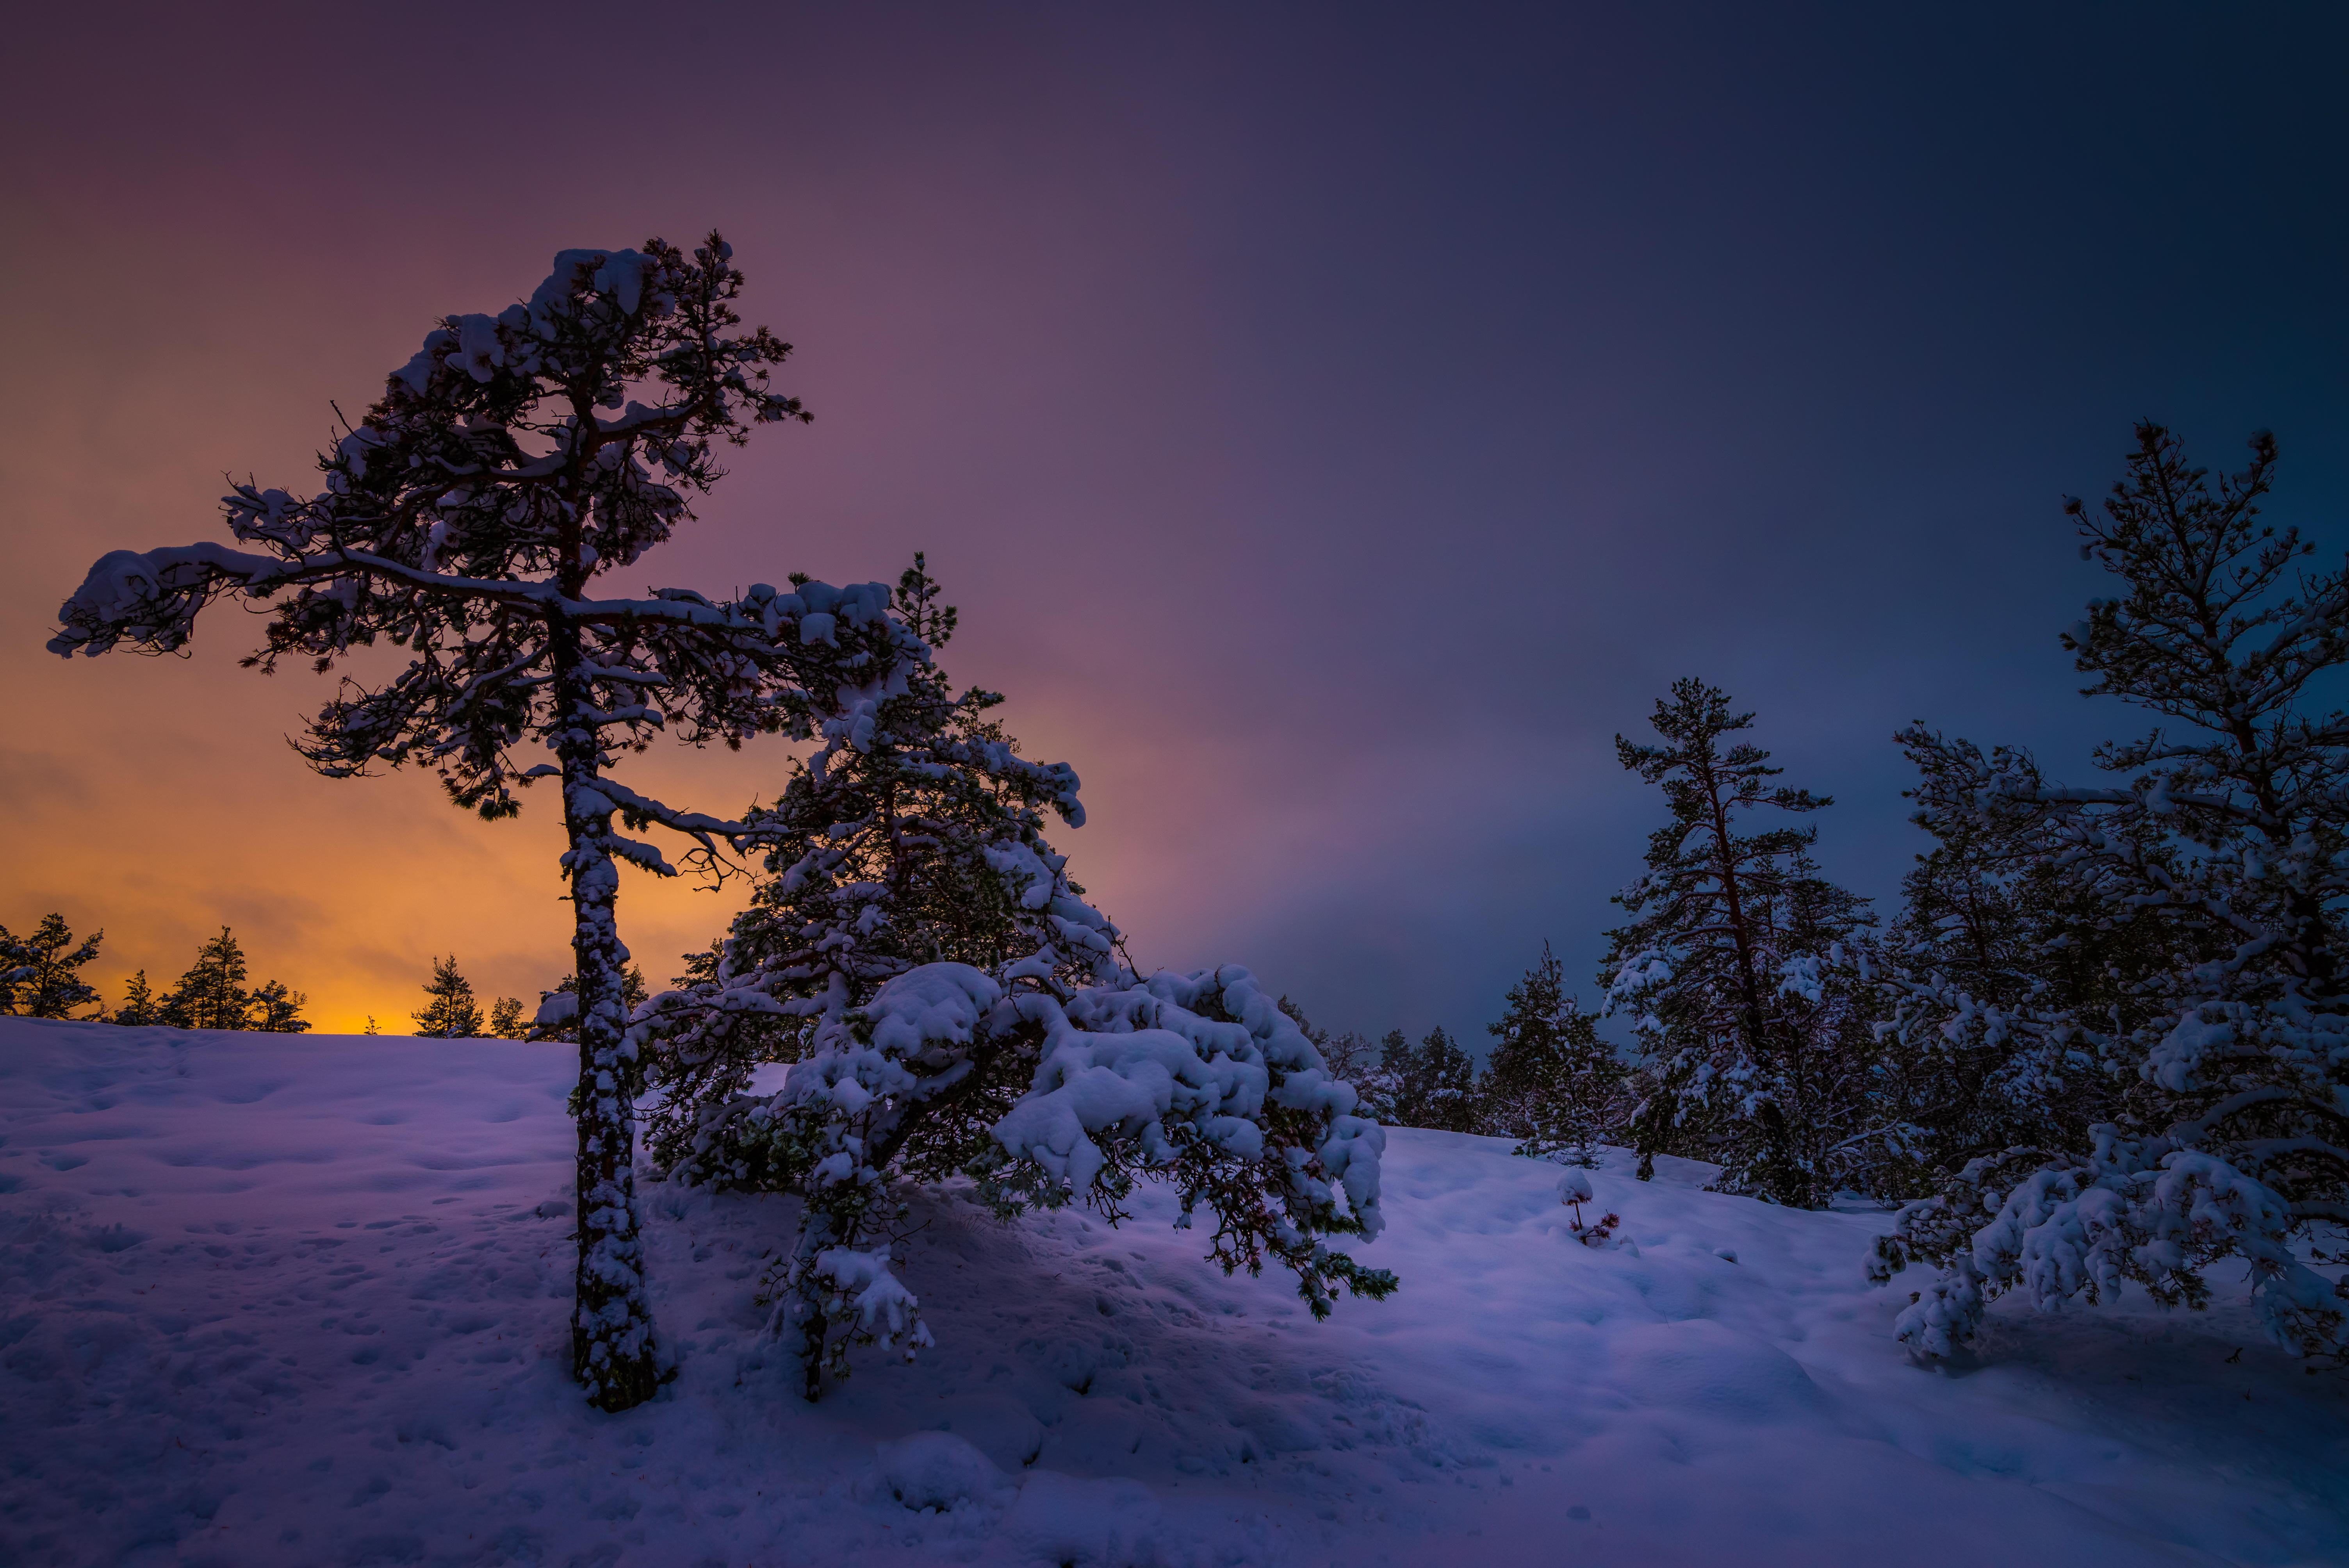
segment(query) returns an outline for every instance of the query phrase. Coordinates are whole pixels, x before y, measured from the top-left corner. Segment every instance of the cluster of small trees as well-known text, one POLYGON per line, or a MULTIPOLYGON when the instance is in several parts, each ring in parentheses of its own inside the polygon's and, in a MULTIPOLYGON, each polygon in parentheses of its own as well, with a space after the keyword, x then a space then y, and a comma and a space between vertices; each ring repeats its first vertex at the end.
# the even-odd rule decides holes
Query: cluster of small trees
MULTIPOLYGON (((141 968, 128 980, 121 1003, 109 1009, 97 988, 79 974, 98 957, 105 933, 78 940, 61 913, 52 913, 21 937, 0 926, 0 1014, 110 1023, 115 1025, 284 1033, 307 1033, 314 1025, 302 1016, 309 997, 274 978, 248 988, 249 961, 230 926, 200 945, 194 962, 173 987, 158 992, 141 968)), ((533 1032, 520 998, 496 996, 485 1013, 453 954, 434 959, 424 1006, 410 1013, 420 1036, 523 1039, 533 1032)), ((648 993, 640 970, 631 966, 624 979, 624 1001, 633 1009, 648 993)), ((540 1037, 573 1039, 571 1029, 550 1028, 540 1037)), ((576 980, 567 975, 557 986, 558 993, 574 992, 576 980)))
POLYGON ((410 1013, 419 1035, 449 1037, 493 1037, 521 1040, 529 1031, 522 1001, 513 997, 496 997, 485 1016, 470 982, 461 975, 453 954, 444 958, 435 955, 431 976, 425 985, 426 1004, 410 1013))
POLYGON ((1484 1078, 1438 1030, 1417 1048, 1391 1035, 1371 1082, 1392 1119, 1517 1137, 1524 1152, 1575 1158, 1600 1140, 1636 1150, 1643 1176, 1667 1153, 1717 1162, 1720 1189, 1813 1208, 1844 1191, 1909 1202, 1872 1264, 1879 1281, 1921 1262, 1940 1270, 1899 1320, 1899 1336, 1921 1356, 1948 1356, 1972 1336, 1991 1299, 2017 1289, 2044 1303, 2105 1296, 2133 1281, 2163 1304, 2200 1304, 2209 1264, 2240 1259, 2271 1336, 2306 1353, 2341 1354, 2349 1292, 2306 1266, 2349 1221, 2349 716, 2317 707, 2323 682, 2349 660, 2349 573, 2302 570, 2313 545, 2256 520, 2276 455, 2263 432, 2244 471, 2212 481, 2164 428, 2147 423, 2102 511, 2069 502, 2082 547, 2119 581, 2064 637, 2094 696, 2113 696, 2155 715, 2161 727, 2096 752, 2109 785, 2056 785, 2025 751, 1947 738, 1920 723, 1896 737, 1919 771, 1914 820, 1931 835, 1889 923, 1819 873, 1806 818, 1831 802, 1784 785, 1723 692, 1688 679, 1655 707, 1656 745, 1617 738, 1622 764, 1661 789, 1668 807, 1600 967, 1601 1009, 1628 1025, 1628 1047, 1605 1046, 1548 954, 1515 992, 1484 1078))
POLYGON ((230 927, 199 946, 195 961, 173 988, 155 992, 143 968, 129 978, 121 1005, 109 1011, 96 987, 80 977, 80 971, 98 957, 103 930, 78 942, 62 915, 52 912, 28 934, 18 938, 0 926, 0 1011, 36 1017, 84 1019, 129 1026, 157 1025, 181 1028, 302 1033, 313 1026, 302 1015, 308 997, 274 978, 248 989, 249 963, 230 927))
POLYGON ((1299 1006, 1284 996, 1279 1004, 1316 1045, 1333 1070, 1358 1087, 1364 1113, 1392 1125, 1511 1138, 1527 1153, 1587 1164, 1599 1143, 1621 1137, 1629 1126, 1627 1088, 1632 1069, 1569 992, 1563 965, 1545 944, 1541 959, 1507 995, 1505 1017, 1487 1027, 1495 1041, 1484 1068, 1440 1026, 1414 1044, 1402 1030, 1391 1030, 1377 1043, 1354 1031, 1338 1035, 1312 1026, 1299 1006))

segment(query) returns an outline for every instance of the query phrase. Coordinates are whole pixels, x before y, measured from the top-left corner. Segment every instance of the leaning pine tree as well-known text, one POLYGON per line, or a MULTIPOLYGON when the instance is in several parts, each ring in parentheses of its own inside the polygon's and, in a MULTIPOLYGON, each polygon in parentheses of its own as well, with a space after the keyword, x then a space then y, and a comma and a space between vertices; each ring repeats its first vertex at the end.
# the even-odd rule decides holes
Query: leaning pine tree
POLYGON ((2272 1339, 2307 1354, 2341 1354, 2349 1325, 2349 1288, 2307 1267, 2302 1248, 2349 1222, 2349 714, 2318 707, 2326 683, 2349 659, 2349 570, 2310 573, 2298 566, 2313 546, 2257 521, 2276 455, 2271 437, 2255 435, 2249 467, 2212 486, 2167 428, 2146 423, 2101 515, 2070 501, 2083 552, 2120 581, 2064 636, 2092 696, 2116 696, 2167 721, 2140 739, 2099 749, 2111 786, 2070 789, 2049 782, 2027 753, 1981 749, 1917 728, 1901 737, 1925 767, 1924 818, 1997 842, 2018 878, 2047 880, 2102 903, 2101 920, 2075 920, 2111 947, 2106 968, 2124 986, 2082 989, 2060 948, 2040 964, 2039 982, 2002 1006, 1973 1003, 1964 974, 1943 975, 1937 991, 1956 1022, 1987 1015, 2005 1033, 2037 1037, 2027 1056, 2101 1063, 2119 1079, 2106 1113, 2077 1145, 2017 1145, 1978 1157, 1877 1243, 1879 1281, 1918 1260, 1941 1267, 1899 1319, 1898 1334, 1920 1356, 1947 1357, 1974 1336, 1991 1299, 2018 1289, 2042 1305, 2108 1296, 2133 1281, 2162 1305, 2204 1304, 2206 1267, 2230 1256, 2248 1264, 2253 1304, 2272 1339))
POLYGON ((1805 815, 1832 803, 1826 798, 1768 782, 1783 770, 1767 766, 1768 751, 1724 738, 1750 727, 1753 715, 1732 713, 1727 695, 1695 679, 1680 680, 1651 718, 1662 746, 1616 740, 1622 765, 1663 789, 1672 820, 1651 835, 1645 874, 1616 898, 1633 918, 1613 933, 1603 975, 1610 1008, 1631 1013, 1642 1049, 1643 1100, 1634 1123, 1644 1178, 1658 1152, 1692 1155, 1723 1164, 1719 1187, 1793 1206, 1820 1207, 1880 1138, 1867 1088, 1871 1033, 1844 970, 1845 946, 1870 922, 1862 899, 1820 878, 1806 853, 1816 830, 1785 826, 1740 833, 1738 819, 1759 809, 1805 815))
POLYGON ((567 250, 532 297, 495 314, 445 317, 346 438, 318 459, 325 488, 308 496, 239 484, 223 501, 229 528, 244 549, 208 543, 104 556, 63 608, 54 652, 98 655, 123 644, 154 655, 181 648, 205 604, 230 596, 274 614, 254 666, 296 657, 322 672, 382 639, 409 651, 408 665, 379 688, 344 683, 298 747, 316 769, 337 778, 411 763, 435 768, 454 802, 493 820, 517 810, 516 788, 542 776, 561 780, 577 984, 559 1009, 576 1019, 580 1065, 574 1368, 595 1405, 622 1410, 651 1396, 658 1373, 637 1216, 621 975, 627 958, 614 921, 619 863, 675 875, 659 849, 614 830, 654 823, 697 837, 704 858, 734 826, 638 795, 608 776, 616 757, 665 730, 694 745, 807 727, 808 695, 871 683, 898 660, 903 633, 870 607, 886 592, 782 598, 762 584, 724 603, 682 588, 616 598, 591 596, 594 579, 633 565, 692 515, 688 499, 719 479, 719 446, 742 442, 751 426, 805 418, 798 401, 768 389, 769 373, 789 349, 764 328, 742 333, 733 304, 743 281, 716 234, 690 254, 656 239, 641 250, 567 250))
POLYGON ((845 1376, 851 1346, 879 1341, 907 1355, 930 1341, 916 1300, 891 1271, 904 1183, 967 1174, 999 1214, 1081 1202, 1116 1222, 1139 1180, 1174 1185, 1185 1227, 1203 1206, 1216 1222, 1209 1254, 1226 1270, 1286 1264, 1315 1316, 1327 1315, 1336 1288, 1381 1298, 1395 1281, 1328 1245, 1325 1237, 1378 1233, 1378 1161, 1384 1137, 1289 1016, 1240 967, 1140 977, 1121 964, 1117 929, 1089 903, 1042 833, 1047 816, 1082 822, 1073 772, 1027 759, 987 714, 1002 698, 981 689, 955 692, 926 653, 947 642, 955 622, 918 560, 903 579, 893 616, 923 652, 886 684, 843 693, 823 724, 823 744, 752 823, 771 846, 759 892, 712 959, 639 1012, 656 1092, 655 1151, 675 1177, 725 1188, 794 1191, 803 1199, 799 1232, 767 1283, 780 1330, 797 1342, 806 1398, 816 1398, 825 1371, 845 1376), (806 1049, 779 1094, 745 1093, 752 1068, 806 1049))

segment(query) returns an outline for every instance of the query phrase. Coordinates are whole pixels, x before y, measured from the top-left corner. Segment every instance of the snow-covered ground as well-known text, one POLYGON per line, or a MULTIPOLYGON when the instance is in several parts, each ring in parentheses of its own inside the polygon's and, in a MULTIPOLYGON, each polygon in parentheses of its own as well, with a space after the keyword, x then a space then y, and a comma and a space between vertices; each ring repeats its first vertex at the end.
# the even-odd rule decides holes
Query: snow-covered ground
POLYGON ((753 1302, 762 1253, 784 1233, 790 1202, 649 1191, 655 1295, 678 1375, 656 1403, 616 1418, 586 1409, 566 1380, 568 1048, 494 1042, 188 1034, 5 1019, 0 1044, 0 1563, 35 1564, 1614 1563, 1619 1564, 2349 1563, 2349 1374, 2312 1375, 2258 1339, 2234 1291, 2206 1314, 2160 1315, 2141 1303, 2053 1317, 2002 1308, 1981 1365, 1951 1375, 1911 1367, 1888 1336, 1899 1295, 1866 1287, 1861 1258, 1883 1215, 1792 1213, 1701 1191, 1695 1166, 1642 1185, 1612 1165, 1593 1180, 1632 1245, 1593 1251, 1568 1235, 1550 1171, 1487 1139, 1395 1132, 1385 1168, 1390 1231, 1365 1254, 1402 1274, 1398 1295, 1313 1324, 1281 1278, 1223 1278, 1154 1202, 1117 1230, 1073 1212, 1005 1226, 949 1192, 920 1204, 903 1275, 924 1300, 938 1345, 910 1366, 864 1356, 853 1380, 804 1406, 753 1302))

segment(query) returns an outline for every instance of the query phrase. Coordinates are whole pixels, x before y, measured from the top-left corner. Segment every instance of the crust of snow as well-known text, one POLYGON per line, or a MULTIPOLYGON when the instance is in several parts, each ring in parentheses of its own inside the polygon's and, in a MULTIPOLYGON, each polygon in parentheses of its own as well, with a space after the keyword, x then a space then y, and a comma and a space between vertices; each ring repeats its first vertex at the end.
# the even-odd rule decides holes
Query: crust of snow
POLYGON ((1869 1290, 1863 1258, 1889 1214, 1793 1212, 1702 1191, 1705 1168, 1671 1161, 1646 1185, 1613 1150, 1586 1178, 1630 1246, 1588 1248, 1571 1233, 1556 1170, 1470 1136, 1391 1130, 1378 1261, 1402 1274, 1400 1293, 1313 1324, 1284 1279, 1221 1276, 1151 1188, 1121 1228, 1071 1209, 999 1224, 953 1186, 920 1195, 892 1268, 925 1305, 938 1344, 910 1367, 877 1358, 810 1408, 754 1295, 766 1252, 790 1234, 795 1202, 652 1187, 644 1193, 653 1293, 677 1376, 654 1402, 617 1418, 587 1409, 566 1379, 573 1048, 521 1042, 196 1034, 8 1018, 0 1039, 0 1560, 15 1562, 1150 1563, 1519 1563, 1946 1565, 2002 1562, 2292 1564, 2344 1561, 2349 1422, 2342 1387, 2264 1345, 2239 1287, 2204 1314, 2158 1315, 2138 1301, 2047 1315, 2000 1303, 1979 1358, 1939 1372, 1912 1366, 1891 1336, 1906 1292, 1869 1290))

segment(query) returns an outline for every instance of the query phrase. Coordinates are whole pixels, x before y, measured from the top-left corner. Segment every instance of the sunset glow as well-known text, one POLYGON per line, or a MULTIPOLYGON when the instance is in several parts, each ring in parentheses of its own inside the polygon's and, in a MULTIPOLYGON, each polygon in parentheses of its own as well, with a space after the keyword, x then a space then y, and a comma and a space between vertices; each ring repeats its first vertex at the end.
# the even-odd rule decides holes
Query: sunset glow
MULTIPOLYGON (((546 100, 474 94, 462 59, 520 47, 519 24, 427 10, 225 21, 163 8, 125 26, 48 13, 13 53, 5 471, 6 913, 107 928, 101 983, 173 977, 222 923, 331 1029, 405 1026, 433 954, 454 952, 481 994, 533 997, 568 967, 548 807, 490 826, 448 809, 429 777, 323 782, 285 748, 323 683, 236 670, 258 628, 216 609, 187 661, 57 661, 39 651, 58 602, 101 549, 218 538, 222 473, 302 486, 340 407, 361 407, 441 312, 497 308, 534 285, 554 249, 726 230, 750 277, 749 313, 799 346, 781 381, 816 411, 812 428, 763 430, 646 583, 888 580, 921 548, 965 614, 947 667, 1009 694, 1011 731, 1083 777, 1092 825, 1062 837, 1079 874, 1152 965, 1244 961, 1340 1027, 1447 1026, 1473 1043, 1546 936, 1583 976, 1653 813, 1609 748, 1675 676, 1701 672, 1756 709, 1781 761, 1842 803, 1822 821, 1828 866, 1880 895, 1909 851, 1891 728, 1912 717, 2030 740, 2072 765, 2090 737, 2054 634, 2089 589, 2054 505, 2104 481, 2127 419, 2155 410, 2218 454, 2261 425, 2282 438, 2293 516, 2323 516, 2349 482, 2342 381, 2328 92, 2290 86, 2325 56, 2178 20, 2131 37, 2034 18, 2036 45, 1877 18, 1884 35, 1729 13, 1697 41, 1655 20, 1363 19, 1342 32, 1246 11, 860 22, 790 10, 707 13, 659 44, 698 62, 689 95, 649 88, 596 26, 549 46, 546 100), (2237 216, 2147 242, 2126 215, 2173 171, 2237 216), (602 104, 589 158, 542 158, 554 105, 602 104)), ((734 898, 630 877, 623 934, 656 980, 719 932, 734 898)), ((729 756, 657 750, 626 767, 720 810, 779 786, 784 748, 729 756)))

